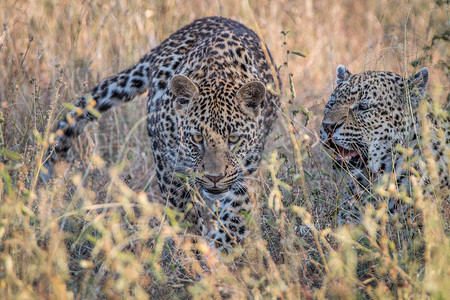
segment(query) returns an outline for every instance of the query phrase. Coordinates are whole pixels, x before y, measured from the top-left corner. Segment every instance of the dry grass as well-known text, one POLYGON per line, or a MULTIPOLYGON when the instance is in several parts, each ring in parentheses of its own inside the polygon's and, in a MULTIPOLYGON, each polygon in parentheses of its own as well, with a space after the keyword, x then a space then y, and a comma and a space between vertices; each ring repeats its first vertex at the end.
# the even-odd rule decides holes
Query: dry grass
MULTIPOLYGON (((423 218, 423 224, 389 221, 385 211, 368 208, 362 226, 337 228, 335 215, 345 184, 331 169, 331 160, 320 148, 317 137, 322 110, 333 87, 336 65, 343 64, 354 73, 369 69, 388 70, 409 76, 424 65, 431 69, 429 94, 449 111, 449 7, 447 1, 287 1, 189 1, 172 0, 162 1, 20 1, 2 0, 0 6, 0 138, 0 299, 54 298, 219 298, 224 296, 266 298, 430 298, 443 299, 450 294, 450 241, 443 224, 448 222, 450 211, 444 209, 444 220, 434 202, 448 208, 444 195, 437 191, 432 199, 417 186, 414 196, 414 207, 423 218), (145 125, 145 96, 103 115, 99 124, 88 126, 85 136, 78 140, 73 161, 59 166, 66 175, 49 186, 43 186, 37 179, 45 138, 64 112, 64 104, 71 102, 103 78, 126 68, 178 28, 197 18, 212 15, 230 17, 260 31, 281 70, 285 88, 283 99, 286 110, 281 113, 260 174, 264 190, 260 197, 262 212, 259 224, 253 224, 254 234, 238 260, 223 262, 203 242, 193 243, 175 212, 167 208, 159 195, 145 125), (297 232, 302 219, 313 226, 316 239, 304 240, 297 232), (268 193, 279 187, 283 187, 270 202, 268 193), (287 53, 301 51, 306 58, 287 53), (291 77, 293 90, 289 89, 291 77)), ((432 175, 436 164, 428 158, 425 169, 432 175)))

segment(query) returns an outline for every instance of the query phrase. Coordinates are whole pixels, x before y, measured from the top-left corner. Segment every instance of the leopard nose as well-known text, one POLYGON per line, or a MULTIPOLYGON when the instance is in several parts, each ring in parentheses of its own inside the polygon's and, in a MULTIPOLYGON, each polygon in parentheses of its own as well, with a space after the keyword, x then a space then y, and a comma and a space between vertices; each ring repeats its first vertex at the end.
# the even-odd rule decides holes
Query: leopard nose
POLYGON ((222 179, 225 177, 222 175, 214 176, 216 175, 205 175, 205 177, 215 184, 216 183, 222 179))

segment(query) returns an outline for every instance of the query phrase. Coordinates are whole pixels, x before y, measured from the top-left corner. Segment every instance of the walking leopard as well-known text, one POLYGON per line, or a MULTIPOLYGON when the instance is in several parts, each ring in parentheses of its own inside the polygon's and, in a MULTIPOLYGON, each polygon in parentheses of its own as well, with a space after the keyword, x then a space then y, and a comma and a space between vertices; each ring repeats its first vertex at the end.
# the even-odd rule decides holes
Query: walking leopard
POLYGON ((129 101, 148 90, 147 128, 153 153, 158 183, 162 194, 173 207, 186 214, 194 224, 194 231, 209 239, 212 246, 219 251, 231 252, 235 244, 243 241, 247 236, 246 217, 253 209, 245 178, 255 172, 259 164, 266 140, 276 116, 276 110, 279 103, 279 93, 269 91, 280 91, 280 80, 269 52, 256 33, 234 20, 218 17, 199 19, 180 29, 143 57, 134 65, 120 73, 104 80, 77 101, 75 107, 57 127, 56 144, 51 147, 44 165, 46 172, 42 177, 47 178, 52 176, 53 164, 68 152, 74 138, 81 134, 86 124, 96 119, 93 109, 101 113, 115 106, 129 101), (192 200, 193 195, 203 198, 210 209, 202 208, 192 200))

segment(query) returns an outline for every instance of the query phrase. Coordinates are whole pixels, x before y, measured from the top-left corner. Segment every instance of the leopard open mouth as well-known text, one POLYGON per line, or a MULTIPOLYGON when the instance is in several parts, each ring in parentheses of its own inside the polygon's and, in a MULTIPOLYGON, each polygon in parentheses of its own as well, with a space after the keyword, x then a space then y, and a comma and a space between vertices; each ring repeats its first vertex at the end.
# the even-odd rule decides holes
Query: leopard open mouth
POLYGON ((358 150, 353 150, 345 148, 331 141, 326 144, 329 149, 333 151, 333 156, 335 164, 342 166, 353 168, 361 168, 366 165, 367 159, 367 155, 366 157, 365 151, 359 150, 362 147, 357 147, 358 150))

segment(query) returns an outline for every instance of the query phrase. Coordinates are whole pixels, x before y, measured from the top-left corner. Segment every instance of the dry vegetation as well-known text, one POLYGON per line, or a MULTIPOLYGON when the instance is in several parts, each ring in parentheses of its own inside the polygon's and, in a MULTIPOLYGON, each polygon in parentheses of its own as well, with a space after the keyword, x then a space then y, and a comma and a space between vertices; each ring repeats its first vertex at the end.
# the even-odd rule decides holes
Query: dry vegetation
MULTIPOLYGON (((450 295, 450 241, 443 224, 448 222, 450 211, 444 209, 443 219, 430 201, 448 205, 438 190, 432 199, 416 187, 413 202, 416 215, 423 217, 423 225, 413 221, 404 223, 388 217, 385 211, 368 208, 362 226, 337 228, 335 218, 344 184, 331 168, 331 160, 321 148, 316 136, 323 108, 335 82, 335 67, 343 63, 354 73, 369 69, 388 70, 408 76, 424 66, 430 67, 431 77, 428 92, 446 111, 433 110, 435 114, 448 115, 450 63, 449 35, 450 31, 449 7, 447 0, 291 1, 206 1, 202 0, 106 1, 1 0, 0 5, 0 261, 0 299, 171 298, 275 298, 279 299, 318 298, 423 298, 444 299, 450 295), (239 259, 224 262, 203 243, 193 244, 175 212, 167 208, 159 195, 145 125, 145 96, 103 115, 99 123, 89 126, 75 146, 76 152, 71 162, 59 165, 65 175, 48 186, 39 183, 38 174, 48 133, 67 109, 67 105, 103 78, 126 68, 177 29, 196 18, 217 15, 233 18, 260 32, 281 69, 284 84, 283 99, 285 110, 281 112, 259 176, 264 188, 258 201, 262 210, 258 223, 253 224, 254 235, 239 259), (299 224, 311 224, 316 239, 298 237, 299 224), (305 53, 305 59, 291 51, 305 53)), ((434 162, 427 159, 426 170, 433 170, 434 162)))

